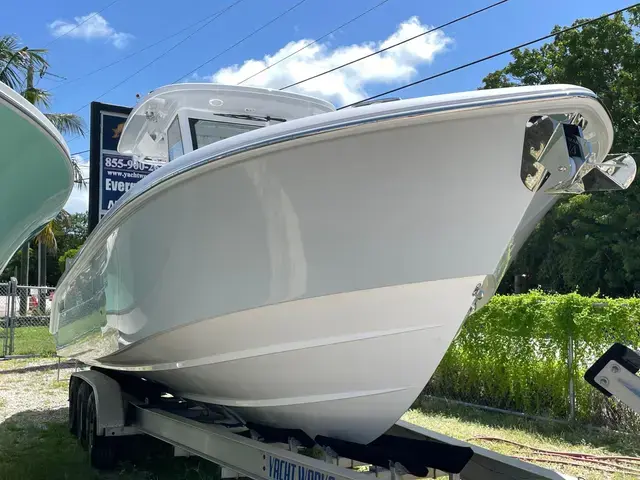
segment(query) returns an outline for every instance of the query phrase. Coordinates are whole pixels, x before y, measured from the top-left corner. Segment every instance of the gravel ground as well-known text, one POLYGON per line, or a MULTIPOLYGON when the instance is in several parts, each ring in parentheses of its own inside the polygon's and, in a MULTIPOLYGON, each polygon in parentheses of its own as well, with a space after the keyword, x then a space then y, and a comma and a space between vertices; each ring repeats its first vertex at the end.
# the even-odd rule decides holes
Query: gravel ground
MULTIPOLYGON (((68 401, 68 380, 75 367, 75 363, 67 362, 60 362, 60 372, 58 381, 58 361, 54 358, 44 359, 24 359, 0 361, 0 423, 22 411, 42 412, 42 422, 61 421, 66 421, 68 401)), ((32 420, 38 421, 37 415, 32 420)))
POLYGON ((58 363, 56 358, 37 359, 27 359, 0 361, 0 480, 28 479, 33 480, 219 480, 219 468, 197 457, 173 457, 165 444, 144 442, 136 443, 130 459, 123 461, 114 471, 100 472, 92 469, 87 455, 78 442, 69 432, 67 426, 68 404, 68 379, 75 370, 75 362, 61 362, 60 376, 58 381, 58 363))
MULTIPOLYGON (((91 469, 85 452, 67 431, 68 381, 76 366, 74 362, 61 362, 60 375, 58 380, 58 362, 55 358, 0 361, 0 480, 27 478, 34 480, 125 480, 174 479, 187 480, 217 479, 218 472, 210 463, 196 458, 174 458, 161 450, 156 454, 123 464, 114 472, 100 473, 91 469)), ((478 435, 502 439, 555 451, 584 452, 595 455, 615 455, 640 456, 640 437, 595 431, 584 428, 530 420, 460 407, 426 403, 404 415, 404 419, 445 434, 475 443, 507 455, 534 455, 504 442, 485 443, 476 439, 478 435)), ((539 459, 541 466, 556 469, 577 477, 589 480, 640 478, 628 473, 611 474, 596 469, 591 465, 550 465, 539 459)), ((612 464, 607 469, 620 469, 621 465, 612 464)))

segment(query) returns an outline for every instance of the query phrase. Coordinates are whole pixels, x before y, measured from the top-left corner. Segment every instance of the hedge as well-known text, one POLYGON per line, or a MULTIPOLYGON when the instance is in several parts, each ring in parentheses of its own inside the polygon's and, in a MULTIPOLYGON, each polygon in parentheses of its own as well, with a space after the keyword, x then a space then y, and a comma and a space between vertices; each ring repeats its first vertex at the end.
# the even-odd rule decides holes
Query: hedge
POLYGON ((468 318, 425 390, 427 394, 536 415, 569 419, 569 375, 573 376, 575 388, 576 420, 591 424, 627 430, 636 430, 640 425, 640 417, 624 406, 600 394, 583 379, 584 371, 616 341, 634 348, 640 347, 640 298, 612 299, 595 296, 587 297, 576 294, 558 295, 535 291, 522 295, 497 295, 483 308, 468 318), (572 372, 568 368, 568 346, 571 337, 573 341, 574 360, 572 372))

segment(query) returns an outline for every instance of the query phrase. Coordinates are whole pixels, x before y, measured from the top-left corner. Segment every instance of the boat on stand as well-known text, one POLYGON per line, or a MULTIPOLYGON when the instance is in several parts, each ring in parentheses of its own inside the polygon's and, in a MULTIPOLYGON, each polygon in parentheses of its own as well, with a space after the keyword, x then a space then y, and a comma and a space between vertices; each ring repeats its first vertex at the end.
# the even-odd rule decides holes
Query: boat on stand
POLYGON ((636 175, 636 162, 628 155, 608 155, 614 138, 611 119, 593 91, 573 85, 551 85, 475 91, 377 103, 338 110, 331 103, 304 95, 258 88, 207 84, 180 84, 158 88, 139 101, 127 120, 117 149, 140 162, 162 165, 130 189, 99 223, 58 285, 52 309, 51 332, 55 334, 59 355, 76 358, 108 375, 136 377, 161 386, 175 397, 228 409, 244 422, 302 430, 312 438, 325 437, 364 444, 374 441, 399 419, 423 390, 468 315, 491 299, 506 269, 539 220, 561 196, 601 190, 627 189, 636 175))

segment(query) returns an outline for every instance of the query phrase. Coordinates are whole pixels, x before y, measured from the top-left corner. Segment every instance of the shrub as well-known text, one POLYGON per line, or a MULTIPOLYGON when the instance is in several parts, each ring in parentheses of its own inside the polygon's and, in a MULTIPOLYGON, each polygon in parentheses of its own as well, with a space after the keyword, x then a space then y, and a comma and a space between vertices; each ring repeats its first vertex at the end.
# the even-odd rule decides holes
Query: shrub
POLYGON ((583 376, 587 368, 616 341, 637 349, 640 345, 640 298, 612 299, 595 296, 587 297, 576 294, 544 294, 540 290, 521 295, 497 295, 483 308, 468 318, 425 390, 429 394, 537 415, 565 418, 569 417, 569 377, 573 376, 576 402, 576 419, 583 422, 614 427, 636 429, 640 424, 638 417, 628 409, 605 397, 584 381, 583 376), (568 355, 570 338, 573 342, 573 370, 568 370, 568 355))

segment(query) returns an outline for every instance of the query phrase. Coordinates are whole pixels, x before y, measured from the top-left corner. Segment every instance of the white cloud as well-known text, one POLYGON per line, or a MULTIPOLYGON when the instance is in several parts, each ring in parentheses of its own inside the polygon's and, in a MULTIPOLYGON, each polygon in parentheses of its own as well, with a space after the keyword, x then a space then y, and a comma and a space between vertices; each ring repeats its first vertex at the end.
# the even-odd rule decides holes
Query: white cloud
POLYGON ((71 214, 76 213, 84 213, 88 211, 88 188, 81 189, 77 186, 74 186, 73 190, 67 202, 64 207, 65 210, 71 214))
MULTIPOLYGON (((453 40, 438 30, 394 48, 313 80, 304 83, 288 90, 311 94, 344 104, 357 101, 367 96, 365 89, 366 84, 407 82, 417 74, 419 65, 429 65, 438 53, 442 53, 453 40)), ((290 58, 249 80, 244 85, 279 88, 343 64, 431 29, 414 16, 399 25, 396 31, 385 40, 332 48, 327 44, 319 43, 306 48, 290 58)), ((220 69, 207 79, 215 83, 236 84, 266 67, 291 54, 313 40, 304 39, 289 43, 272 55, 267 55, 261 60, 251 59, 246 61, 241 65, 234 65, 220 69)))
POLYGON ((72 38, 80 38, 87 39, 102 38, 113 44, 117 48, 124 48, 133 37, 131 34, 117 31, 110 25, 106 19, 99 14, 92 12, 85 16, 75 17, 73 22, 59 19, 48 25, 51 32, 55 37, 63 35, 72 38))
MULTIPOLYGON (((64 208, 64 209, 70 213, 83 213, 88 211, 88 180, 86 187, 74 186, 71 194, 64 208)), ((84 178, 88 179, 89 173, 89 165, 88 160, 83 159, 81 156, 77 155, 72 157, 79 165, 84 178)))

